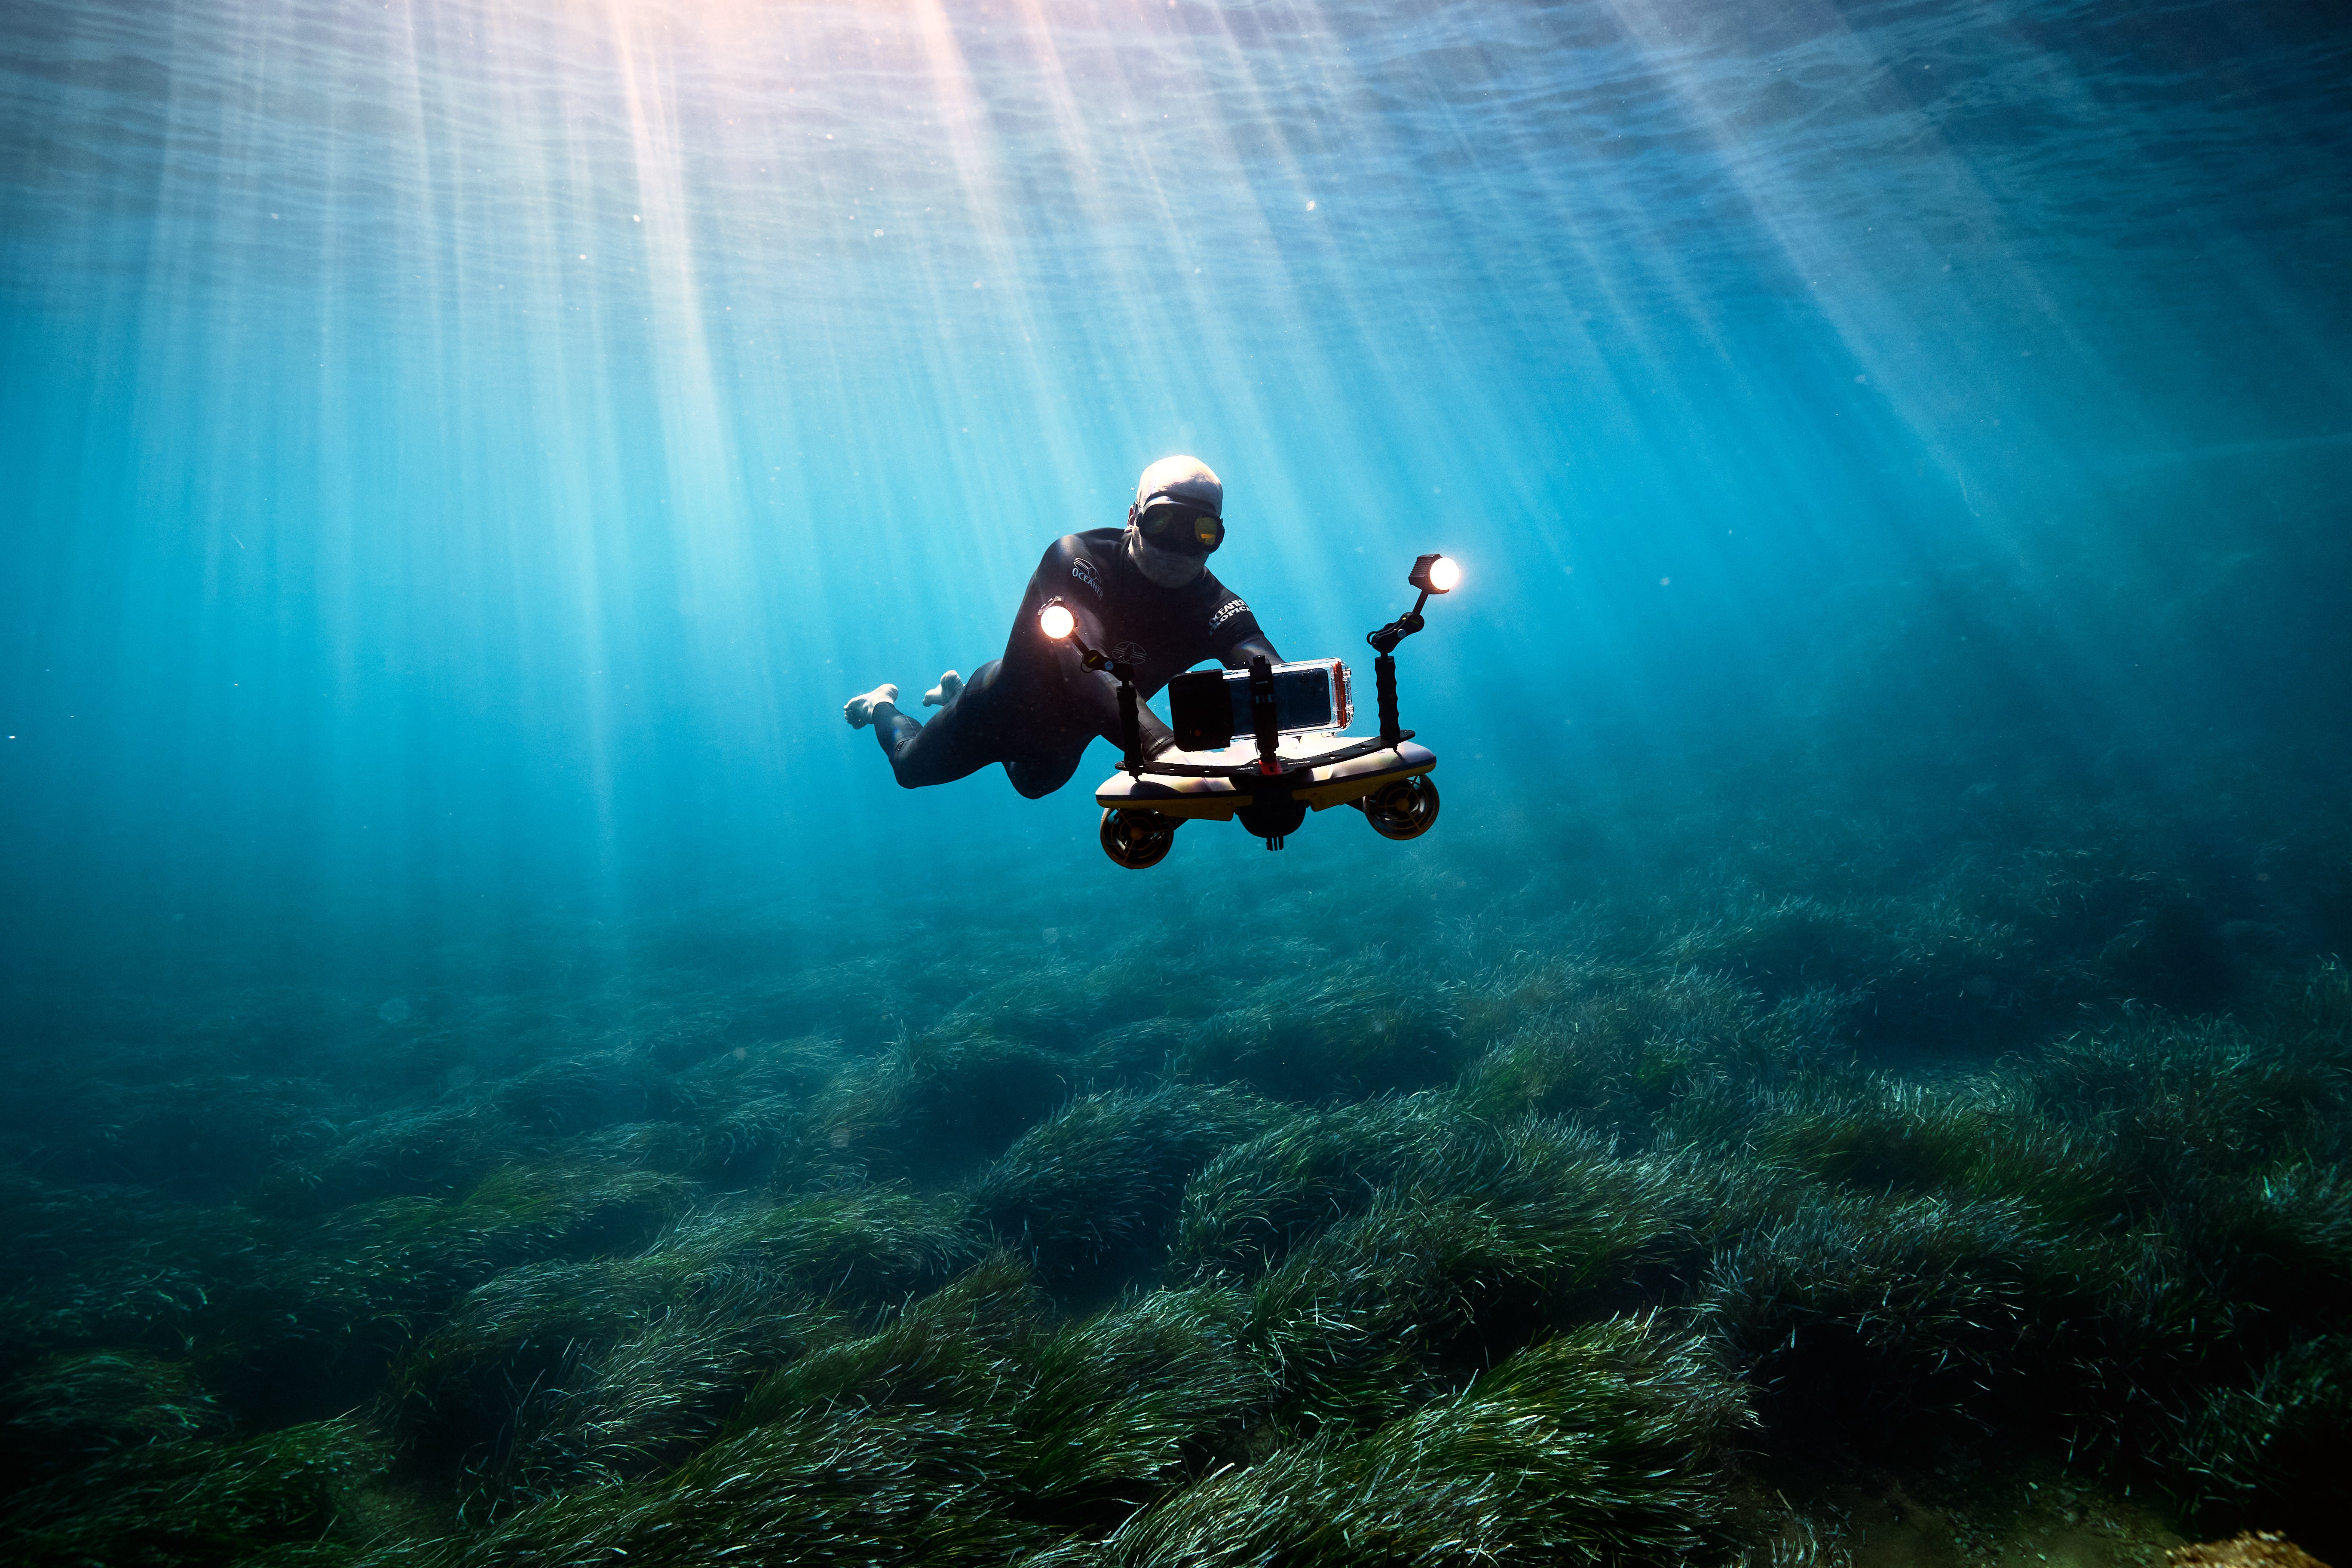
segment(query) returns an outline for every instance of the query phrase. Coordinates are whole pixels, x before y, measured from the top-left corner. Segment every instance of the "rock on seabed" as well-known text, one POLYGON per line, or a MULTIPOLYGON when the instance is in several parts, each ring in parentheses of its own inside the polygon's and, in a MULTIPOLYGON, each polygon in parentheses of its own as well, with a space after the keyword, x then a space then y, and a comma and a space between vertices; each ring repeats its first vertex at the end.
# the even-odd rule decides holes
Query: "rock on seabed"
POLYGON ((2168 1568, 2329 1568, 2279 1533, 2267 1531, 2246 1531, 2226 1542, 2200 1543, 2171 1549, 2168 1553, 2168 1568))

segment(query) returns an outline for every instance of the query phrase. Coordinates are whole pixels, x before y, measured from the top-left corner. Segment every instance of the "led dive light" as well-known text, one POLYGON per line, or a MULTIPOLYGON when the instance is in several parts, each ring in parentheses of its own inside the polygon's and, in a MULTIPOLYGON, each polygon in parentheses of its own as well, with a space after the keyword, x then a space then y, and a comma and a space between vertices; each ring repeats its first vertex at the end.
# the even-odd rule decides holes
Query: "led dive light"
POLYGON ((1042 634, 1051 641, 1071 643, 1081 657, 1082 667, 1089 672, 1108 672, 1117 680, 1124 768, 1132 775, 1139 776, 1144 764, 1139 716, 1141 705, 1134 682, 1133 664, 1089 647, 1076 634, 1076 620, 1071 608, 1056 601, 1041 607, 1036 622, 1042 634))
POLYGON ((1440 553, 1419 555, 1408 578, 1409 584, 1424 593, 1444 595, 1458 584, 1462 574, 1458 562, 1440 553))

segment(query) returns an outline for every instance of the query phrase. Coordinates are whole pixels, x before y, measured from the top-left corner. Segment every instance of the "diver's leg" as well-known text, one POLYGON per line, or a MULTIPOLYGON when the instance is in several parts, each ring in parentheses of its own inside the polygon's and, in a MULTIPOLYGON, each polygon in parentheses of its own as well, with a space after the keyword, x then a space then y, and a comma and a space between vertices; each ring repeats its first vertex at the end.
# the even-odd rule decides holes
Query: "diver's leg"
POLYGON ((1066 784, 1076 770, 1091 736, 1082 733, 1057 745, 1040 747, 1019 757, 1004 761, 1005 771, 1017 792, 1026 798, 1036 799, 1055 792, 1066 784))
POLYGON ((981 668, 933 720, 925 724, 898 710, 894 700, 876 704, 870 719, 899 784, 909 789, 954 781, 1005 758, 1010 749, 994 703, 990 700, 1000 664, 993 660, 981 668))
POLYGON ((922 700, 925 706, 942 707, 956 700, 962 689, 964 682, 958 671, 950 669, 943 673, 938 685, 926 693, 922 700))

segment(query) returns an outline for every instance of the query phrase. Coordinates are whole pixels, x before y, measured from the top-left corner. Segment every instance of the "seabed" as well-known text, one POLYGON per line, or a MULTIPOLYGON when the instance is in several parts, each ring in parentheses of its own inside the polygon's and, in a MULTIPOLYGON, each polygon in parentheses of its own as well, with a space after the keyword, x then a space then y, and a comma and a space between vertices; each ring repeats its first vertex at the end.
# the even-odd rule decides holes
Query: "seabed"
POLYGON ((450 983, 385 1003, 287 985, 166 1008, 126 1000, 65 1049, 15 1058, 5 1212, 8 1555, 22 1563, 2133 1563, 2242 1528, 2285 1529, 2323 1557, 2340 1529, 2352 1217, 2345 1179, 2352 976, 2308 948, 2339 845, 2283 846, 2270 921, 2251 922, 2130 820, 2087 830, 2070 808, 2063 848, 1969 847, 1840 812, 1775 824, 1697 813, 1544 846, 1467 830, 1378 849, 1380 881, 1291 890, 1239 935, 1211 901, 1137 938, 1043 942, 1013 892, 983 921, 943 901, 904 924, 782 930, 789 914, 740 908, 629 928, 542 987, 450 983), (1382 904, 1401 855, 1423 892, 1382 904))

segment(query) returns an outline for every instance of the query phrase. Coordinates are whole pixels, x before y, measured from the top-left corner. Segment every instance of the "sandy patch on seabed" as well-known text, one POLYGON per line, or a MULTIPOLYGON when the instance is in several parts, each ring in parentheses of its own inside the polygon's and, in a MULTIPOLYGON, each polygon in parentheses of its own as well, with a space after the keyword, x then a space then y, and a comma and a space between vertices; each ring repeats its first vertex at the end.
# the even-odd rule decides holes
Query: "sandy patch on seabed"
POLYGON ((2137 1500, 2066 1481, 2024 1482, 1984 1498, 1937 1507, 1922 1501, 1898 1481, 1834 1489, 1829 1498, 1847 1514, 1845 1544, 1855 1568, 2164 1568, 2167 1551, 2185 1542, 2137 1500))

